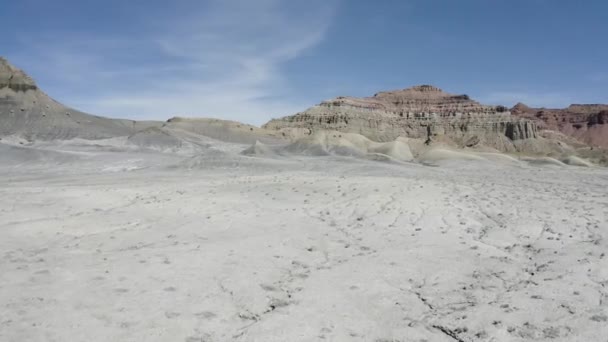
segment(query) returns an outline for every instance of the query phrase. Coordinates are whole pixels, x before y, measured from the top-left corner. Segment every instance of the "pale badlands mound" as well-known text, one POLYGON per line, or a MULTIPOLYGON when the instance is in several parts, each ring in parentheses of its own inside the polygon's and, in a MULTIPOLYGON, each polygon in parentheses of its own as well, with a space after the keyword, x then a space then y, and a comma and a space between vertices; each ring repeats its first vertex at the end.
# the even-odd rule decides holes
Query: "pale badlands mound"
POLYGON ((75 138, 98 139, 129 135, 139 130, 154 126, 160 126, 161 122, 140 122, 129 120, 111 119, 90 115, 67 107, 52 99, 39 89, 33 79, 19 69, 13 66, 5 59, 0 57, 0 137, 11 136, 17 136, 32 140, 62 140, 75 138))
POLYGON ((309 136, 297 139, 288 144, 280 144, 270 145, 257 141, 248 148, 241 152, 242 155, 274 159, 293 156, 344 156, 386 162, 413 162, 435 166, 445 166, 469 164, 479 162, 500 165, 508 165, 557 166, 564 167, 568 165, 590 167, 594 165, 591 161, 571 155, 562 157, 563 161, 553 158, 542 156, 521 156, 489 151, 470 149, 457 149, 445 144, 428 145, 418 139, 398 138, 394 141, 381 143, 373 141, 359 134, 319 130, 309 136))
POLYGON ((561 160, 566 164, 574 166, 589 167, 595 166, 590 162, 589 161, 579 157, 575 156, 569 156, 561 160))
POLYGON ((426 163, 435 163, 441 161, 464 160, 477 161, 481 161, 485 159, 475 154, 461 151, 457 151, 448 149, 439 148, 435 148, 429 150, 420 157, 420 160, 426 163))
POLYGON ((275 133, 253 126, 237 122, 226 120, 199 118, 186 118, 176 117, 169 120, 160 127, 153 127, 139 131, 129 136, 127 140, 130 145, 145 149, 163 152, 196 153, 205 153, 206 149, 215 148, 226 149, 234 151, 239 149, 238 145, 248 145, 257 143, 275 145, 289 142, 275 133))
POLYGON ((152 127, 147 129, 136 132, 128 137, 127 141, 131 144, 139 147, 162 151, 175 151, 181 149, 186 144, 185 140, 175 135, 171 131, 156 127, 152 127))
POLYGON ((189 132, 226 142, 245 144, 252 144, 258 141, 266 143, 271 143, 284 142, 285 137, 281 134, 250 125, 234 121, 205 118, 190 118, 174 117, 166 122, 163 127, 189 132))
POLYGON ((547 156, 537 156, 513 155, 501 153, 483 152, 472 150, 455 149, 444 146, 432 147, 421 153, 416 159, 419 162, 427 165, 442 166, 447 166, 455 164, 462 165, 462 161, 468 164, 479 162, 489 163, 499 165, 523 166, 524 165, 546 167, 565 167, 569 166, 576 167, 594 167, 595 163, 580 157, 571 155, 560 157, 559 159, 547 156))
POLYGON ((548 157, 524 157, 521 159, 533 165, 546 166, 554 166, 561 167, 566 165, 566 164, 559 160, 554 158, 548 157))
POLYGON ((277 148, 273 148, 273 146, 270 146, 259 141, 257 141, 242 152, 243 155, 252 156, 274 157, 279 154, 277 148))
POLYGON ((287 145, 280 145, 270 146, 258 141, 249 148, 242 152, 243 154, 253 156, 267 156, 288 155, 327 156, 332 155, 379 159, 373 155, 381 155, 386 157, 382 160, 391 160, 405 162, 412 161, 414 158, 409 146, 407 139, 401 138, 391 142, 382 143, 374 142, 367 138, 359 134, 338 132, 334 131, 325 131, 321 130, 313 133, 312 135, 298 139, 287 145))

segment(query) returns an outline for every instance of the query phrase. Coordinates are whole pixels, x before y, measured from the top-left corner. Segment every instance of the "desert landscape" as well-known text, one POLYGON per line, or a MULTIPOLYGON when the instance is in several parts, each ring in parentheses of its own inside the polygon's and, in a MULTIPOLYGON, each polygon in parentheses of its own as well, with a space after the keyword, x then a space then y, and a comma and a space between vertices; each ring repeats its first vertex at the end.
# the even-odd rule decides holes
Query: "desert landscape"
POLYGON ((375 341, 605 341, 608 335, 608 195, 606 106, 575 105, 563 110, 483 105, 465 95, 449 94, 434 86, 422 85, 363 98, 343 97, 325 101, 303 112, 270 121, 261 127, 217 119, 175 117, 164 122, 114 119, 90 115, 64 106, 43 93, 32 78, 5 59, 0 61, 0 341, 375 341))

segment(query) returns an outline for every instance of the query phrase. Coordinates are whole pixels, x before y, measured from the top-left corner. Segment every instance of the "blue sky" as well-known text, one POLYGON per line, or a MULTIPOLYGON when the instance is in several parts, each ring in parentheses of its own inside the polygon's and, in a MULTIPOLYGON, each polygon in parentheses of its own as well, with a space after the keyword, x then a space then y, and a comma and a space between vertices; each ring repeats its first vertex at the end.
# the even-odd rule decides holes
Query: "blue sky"
POLYGON ((48 94, 66 104, 94 114, 137 119, 166 119, 175 115, 216 117, 260 124, 271 118, 295 113, 326 99, 342 95, 369 96, 379 91, 404 88, 419 84, 432 84, 452 93, 465 93, 484 103, 512 105, 519 101, 536 106, 565 106, 571 103, 608 103, 608 2, 603 0, 376 0, 164 0, 105 0, 20 0, 3 2, 0 17, 5 32, 0 37, 0 53, 33 76, 48 94))

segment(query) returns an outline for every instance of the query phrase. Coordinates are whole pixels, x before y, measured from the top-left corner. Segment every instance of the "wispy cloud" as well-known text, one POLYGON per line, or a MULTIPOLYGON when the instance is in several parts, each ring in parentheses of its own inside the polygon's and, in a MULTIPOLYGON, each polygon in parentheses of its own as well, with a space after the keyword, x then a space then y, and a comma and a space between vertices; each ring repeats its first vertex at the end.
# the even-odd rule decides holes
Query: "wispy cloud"
POLYGON ((336 7, 336 1, 311 0, 304 3, 285 0, 209 0, 203 5, 197 4, 164 16, 162 21, 153 16, 143 18, 142 25, 146 29, 126 37, 118 34, 99 36, 66 32, 50 32, 43 37, 23 36, 24 48, 16 57, 29 66, 36 65, 31 72, 35 78, 40 76, 60 90, 62 100, 81 109, 100 114, 114 116, 164 119, 174 115, 191 116, 213 116, 259 124, 274 116, 291 114, 308 104, 297 103, 297 95, 290 92, 290 85, 283 68, 285 64, 301 56, 324 39, 336 7))

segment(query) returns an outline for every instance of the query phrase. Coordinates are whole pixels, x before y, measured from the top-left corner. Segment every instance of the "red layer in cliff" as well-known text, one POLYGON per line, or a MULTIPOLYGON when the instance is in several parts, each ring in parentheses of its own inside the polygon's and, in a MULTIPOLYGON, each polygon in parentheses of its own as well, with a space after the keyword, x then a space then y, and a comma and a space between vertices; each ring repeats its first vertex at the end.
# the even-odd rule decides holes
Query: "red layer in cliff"
POLYGON ((591 146, 596 146, 608 148, 608 105, 592 104, 586 105, 574 104, 566 108, 562 109, 532 108, 520 103, 519 103, 511 109, 512 115, 537 121, 537 123, 540 129, 552 130, 561 132, 591 146))

